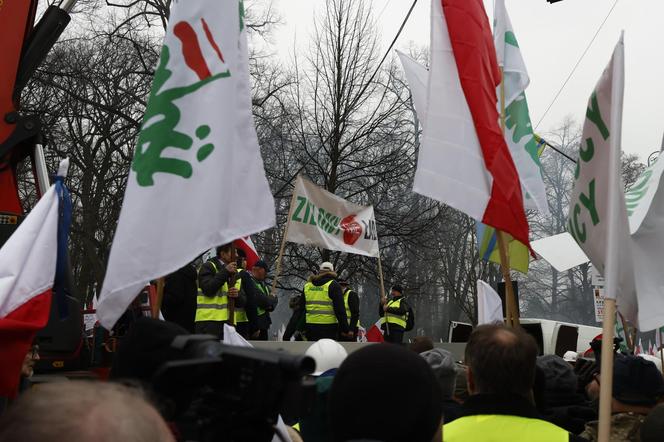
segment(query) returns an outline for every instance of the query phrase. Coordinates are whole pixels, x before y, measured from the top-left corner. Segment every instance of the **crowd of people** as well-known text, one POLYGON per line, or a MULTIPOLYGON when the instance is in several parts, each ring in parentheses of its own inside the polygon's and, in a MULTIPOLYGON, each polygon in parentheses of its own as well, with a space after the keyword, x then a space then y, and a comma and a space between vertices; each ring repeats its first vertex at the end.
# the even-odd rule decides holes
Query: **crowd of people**
MULTIPOLYGON (((213 335, 223 340, 223 325, 232 323, 241 336, 250 340, 267 340, 271 321, 270 314, 277 306, 278 298, 272 294, 265 281, 270 269, 265 261, 259 260, 248 270, 245 252, 229 243, 216 248, 216 255, 205 262, 197 270, 192 263, 166 277, 162 310, 164 317, 193 332, 213 335)), ((358 341, 360 302, 357 292, 352 289, 348 279, 337 274, 332 263, 322 262, 317 273, 310 276, 299 294, 291 298, 289 304, 292 314, 282 339, 316 341, 324 338, 349 342, 358 341)), ((414 313, 403 295, 404 291, 400 285, 393 285, 390 297, 381 296, 378 313, 381 319, 385 338, 388 342, 402 343, 404 332, 413 328, 414 313)))
MULTIPOLYGON (((407 346, 389 343, 368 345, 348 354, 345 348, 335 340, 323 338, 312 344, 305 353, 316 361, 316 368, 309 378, 315 385, 315 398, 312 405, 296 416, 284 416, 291 441, 346 441, 357 440, 392 441, 597 441, 600 358, 564 358, 554 355, 539 355, 534 338, 521 329, 497 325, 483 325, 475 328, 466 345, 463 361, 457 361, 449 351, 434 346, 430 339, 420 337, 407 346)), ((171 441, 182 440, 177 425, 169 421, 163 402, 154 399, 149 382, 163 361, 172 359, 176 353, 169 343, 187 331, 173 324, 161 322, 147 343, 148 328, 141 321, 121 345, 111 382, 61 382, 42 385, 23 394, 0 419, 0 441, 75 440, 171 441)), ((654 363, 640 357, 616 352, 614 357, 611 441, 647 442, 662 441, 664 436, 664 378, 654 363)))

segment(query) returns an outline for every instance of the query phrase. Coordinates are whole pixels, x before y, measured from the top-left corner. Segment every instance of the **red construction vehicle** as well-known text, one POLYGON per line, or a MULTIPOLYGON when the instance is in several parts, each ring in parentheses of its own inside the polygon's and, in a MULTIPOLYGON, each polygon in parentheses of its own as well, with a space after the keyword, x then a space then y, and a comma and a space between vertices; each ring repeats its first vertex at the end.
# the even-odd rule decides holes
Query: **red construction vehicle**
MULTIPOLYGON (((38 0, 0 0, 0 248, 24 219, 24 204, 19 195, 17 169, 23 162, 30 161, 38 198, 44 193, 50 185, 42 144, 42 127, 38 116, 27 114, 21 111, 21 94, 26 85, 70 21, 70 11, 77 0, 61 0, 59 4, 48 7, 35 26, 38 0)), ((78 301, 74 297, 68 296, 70 317, 62 321, 53 302, 49 325, 38 335, 41 357, 40 366, 56 369, 65 369, 78 366, 82 347, 82 316, 78 301)), ((73 287, 70 277, 69 286, 73 287)))

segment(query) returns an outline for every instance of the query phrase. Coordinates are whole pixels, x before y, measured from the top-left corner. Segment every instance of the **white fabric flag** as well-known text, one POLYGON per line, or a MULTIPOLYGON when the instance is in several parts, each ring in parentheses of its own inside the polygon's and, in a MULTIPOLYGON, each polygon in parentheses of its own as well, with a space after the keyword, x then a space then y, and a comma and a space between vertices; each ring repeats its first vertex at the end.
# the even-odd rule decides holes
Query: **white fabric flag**
POLYGON ((477 286, 478 320, 477 325, 497 323, 503 323, 504 319, 502 311, 502 301, 494 289, 487 283, 481 280, 477 280, 477 286))
POLYGON ((664 322, 664 272, 662 272, 662 262, 664 262, 664 182, 662 178, 664 167, 664 159, 661 155, 656 162, 643 172, 640 178, 625 195, 630 225, 632 248, 632 255, 634 263, 636 289, 638 300, 638 322, 640 330, 651 330, 660 327, 664 322))
MULTIPOLYGON (((59 212, 59 202, 55 183, 47 191, 40 199, 23 221, 0 249, 0 318, 3 318, 42 293, 53 287, 56 272, 57 254, 57 239, 59 212)), ((66 159, 60 163, 58 176, 66 176, 70 160, 66 159)), ((45 313, 48 319, 48 307, 45 313)), ((34 318, 35 322, 41 318, 34 318)))
POLYGON ((475 219, 482 220, 491 196, 493 178, 485 166, 483 155, 468 103, 463 92, 446 22, 440 1, 432 1, 431 18, 430 74, 427 89, 427 97, 436 96, 437 100, 427 100, 426 114, 422 124, 424 128, 413 189, 417 193, 437 200, 465 213, 475 219))
POLYGON ((249 85, 247 40, 242 1, 203 0, 195 2, 174 2, 163 47, 130 172, 120 217, 98 306, 98 316, 104 327, 111 328, 129 304, 149 280, 166 275, 180 268, 206 249, 270 228, 275 224, 274 202, 265 176, 252 116, 249 85))
POLYGON ((420 125, 423 127, 427 117, 427 108, 428 104, 427 93, 427 87, 429 76, 427 68, 399 50, 395 50, 402 64, 413 102, 420 125))
POLYGON ((347 201, 317 186, 308 180, 298 176, 296 183, 288 220, 289 224, 287 240, 292 242, 316 246, 328 249, 374 257, 379 256, 379 245, 373 206, 361 206, 347 201))
POLYGON ((631 242, 629 236, 629 226, 620 168, 622 108, 624 84, 624 45, 622 35, 608 64, 589 99, 583 130, 575 183, 570 202, 568 230, 605 279, 605 297, 616 299, 617 307, 626 319, 637 324, 637 310, 631 242))
MULTIPOLYGON (((495 5, 494 39, 497 55, 498 64, 503 70, 503 76, 505 99, 505 138, 514 162, 519 174, 526 209, 534 209, 545 215, 549 215, 549 210, 546 192, 541 173, 541 167, 538 151, 539 147, 534 135, 525 94, 525 90, 530 82, 526 67, 505 6, 505 0, 496 0, 495 5)), ((499 85, 497 96, 501 97, 499 85)))

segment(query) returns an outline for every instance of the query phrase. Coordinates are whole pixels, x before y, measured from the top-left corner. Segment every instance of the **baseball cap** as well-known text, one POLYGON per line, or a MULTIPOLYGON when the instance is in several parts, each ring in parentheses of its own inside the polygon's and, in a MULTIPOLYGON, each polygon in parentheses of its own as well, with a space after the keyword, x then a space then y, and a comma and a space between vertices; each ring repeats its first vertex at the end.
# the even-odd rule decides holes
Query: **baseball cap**
POLYGON ((327 271, 334 272, 334 267, 332 263, 328 262, 324 262, 320 264, 319 270, 322 271, 327 271))
POLYGON ((266 272, 269 271, 269 267, 265 261, 263 260, 259 260, 254 264, 254 268, 255 267, 263 268, 266 272))
POLYGON ((565 361, 569 363, 574 363, 577 361, 578 357, 578 353, 575 351, 569 350, 564 353, 563 357, 564 361, 565 361))

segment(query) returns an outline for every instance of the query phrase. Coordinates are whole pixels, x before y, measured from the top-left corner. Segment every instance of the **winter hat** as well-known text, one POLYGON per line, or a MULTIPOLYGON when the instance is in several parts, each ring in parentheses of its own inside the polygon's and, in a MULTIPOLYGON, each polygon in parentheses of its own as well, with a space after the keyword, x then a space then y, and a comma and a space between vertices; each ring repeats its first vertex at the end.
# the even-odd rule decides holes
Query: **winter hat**
POLYGON ((664 394, 664 380, 661 373, 653 363, 642 358, 630 355, 616 357, 614 363, 613 390, 613 397, 617 400, 626 404, 633 405, 651 406, 656 404, 658 398, 664 394))
POLYGON ((574 393, 577 389, 578 379, 571 366, 562 358, 556 355, 545 355, 537 357, 536 365, 542 370, 545 380, 545 391, 567 393, 574 393))
POLYGON ((331 389, 329 406, 331 427, 334 441, 344 441, 362 439, 379 440, 385 442, 399 441, 430 442, 441 424, 442 412, 442 395, 435 376, 425 360, 417 354, 398 345, 376 344, 364 347, 350 354, 338 370, 331 389), (387 419, 384 408, 376 406, 365 407, 361 413, 349 412, 349 404, 369 404, 385 400, 389 392, 397 394, 397 402, 402 405, 396 418, 387 419))
POLYGON ((401 285, 393 285, 391 289, 393 291, 395 291, 401 294, 403 294, 403 289, 401 285))
POLYGON ((159 368, 166 362, 182 359, 186 357, 181 350, 175 348, 171 345, 176 336, 190 334, 187 330, 175 323, 143 317, 136 320, 130 327, 127 333, 119 343, 118 351, 114 359, 112 370, 110 376, 114 378, 131 378, 145 381, 149 381, 159 368))
POLYGON ((433 371, 441 388, 442 394, 444 399, 450 399, 454 394, 456 386, 456 365, 452 354, 447 350, 440 348, 435 348, 433 349, 422 353, 419 355, 425 359, 433 371))

